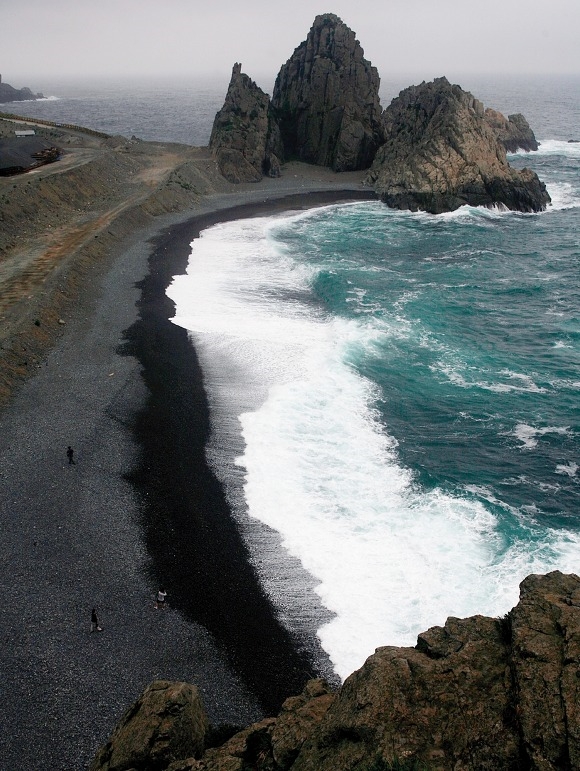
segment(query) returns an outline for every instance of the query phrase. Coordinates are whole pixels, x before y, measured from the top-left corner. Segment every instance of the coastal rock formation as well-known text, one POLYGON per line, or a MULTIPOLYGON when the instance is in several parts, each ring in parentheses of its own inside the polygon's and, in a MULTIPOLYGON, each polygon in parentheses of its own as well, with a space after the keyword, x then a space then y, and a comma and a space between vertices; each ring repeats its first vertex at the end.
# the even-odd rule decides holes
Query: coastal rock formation
POLYGON ((527 151, 536 151, 539 145, 535 137, 534 133, 526 119, 522 114, 515 114, 509 115, 507 120, 503 114, 488 107, 485 111, 485 118, 488 123, 504 146, 507 152, 514 152, 520 149, 527 151))
POLYGON ((229 181, 234 183, 259 181, 264 175, 280 176, 280 157, 282 149, 278 127, 272 117, 269 97, 245 74, 241 72, 241 64, 237 63, 234 66, 224 105, 215 118, 211 134, 209 146, 216 158, 220 172, 229 181))
MULTIPOLYGON (((170 763, 158 752, 148 765, 131 765, 128 752, 126 764, 93 765, 90 771, 120 771, 145 768, 157 771, 241 771, 251 768, 273 771, 383 771, 394 768, 428 768, 434 771, 451 771, 455 769, 553 771, 580 767, 580 577, 554 572, 544 576, 531 575, 521 583, 519 604, 501 620, 477 616, 466 619, 449 618, 443 627, 434 627, 419 636, 415 648, 381 647, 350 677, 336 694, 331 694, 321 681, 311 681, 301 695, 286 701, 278 718, 268 718, 234 735, 222 746, 208 750, 201 757, 181 755, 170 763)), ((137 719, 125 721, 106 746, 110 758, 115 756, 118 735, 137 749, 139 742, 145 747, 154 733, 146 719, 144 730, 137 719), (133 742, 127 734, 131 723, 136 734, 133 742)), ((169 715, 162 726, 166 744, 173 743, 173 734, 181 732, 184 722, 179 714, 173 726, 169 715)), ((156 712, 171 713, 160 705, 156 712)), ((127 714, 139 714, 135 708, 127 714)), ((198 748, 199 732, 194 743, 198 748)))
POLYGON ((25 87, 21 89, 17 89, 6 83, 0 81, 0 103, 8 103, 18 101, 25 101, 41 99, 45 98, 42 93, 33 93, 29 88, 25 87))
POLYGON ((208 723, 196 686, 178 682, 156 681, 149 686, 137 701, 124 715, 108 743, 101 749, 91 766, 91 771, 121 771, 128 769, 135 771, 152 771, 156 769, 164 769, 175 760, 186 757, 194 757, 202 754, 208 723))
POLYGON ((367 180, 389 206, 400 209, 423 210, 434 213, 454 210, 465 204, 477 206, 503 205, 509 209, 525 212, 541 211, 551 201, 545 186, 531 170, 516 171, 507 162, 505 149, 485 118, 483 105, 468 92, 442 78, 405 89, 383 113, 386 141, 378 151, 367 180))
POLYGON ((318 15, 307 37, 281 69, 275 83, 272 102, 283 140, 285 156, 342 171, 365 169, 371 165, 376 151, 382 142, 381 108, 378 94, 380 82, 378 72, 364 57, 364 53, 353 32, 335 14, 318 15))
POLYGON ((382 114, 379 96, 379 74, 367 59, 353 31, 334 14, 317 15, 307 37, 280 70, 271 99, 235 64, 224 106, 216 116, 209 144, 223 176, 230 182, 259 181, 263 175, 280 176, 280 162, 296 159, 342 172, 371 168, 366 183, 373 186, 383 201, 391 207, 440 213, 465 205, 501 205, 516 211, 531 212, 542 210, 551 201, 544 185, 530 169, 513 170, 507 162, 506 151, 536 150, 539 146, 526 119, 518 113, 507 118, 495 110, 487 109, 469 93, 441 78, 405 89, 382 114))

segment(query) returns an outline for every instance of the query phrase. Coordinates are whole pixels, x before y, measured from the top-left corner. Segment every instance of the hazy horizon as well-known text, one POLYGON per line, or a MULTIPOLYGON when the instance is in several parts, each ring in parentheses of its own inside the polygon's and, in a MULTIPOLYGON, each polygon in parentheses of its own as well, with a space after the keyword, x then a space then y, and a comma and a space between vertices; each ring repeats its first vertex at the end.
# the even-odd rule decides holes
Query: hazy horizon
POLYGON ((412 0, 403 7, 372 0, 352 5, 344 0, 315 6, 307 0, 294 0, 289 19, 279 6, 264 0, 249 0, 244 5, 225 0, 217 6, 192 7, 191 0, 170 0, 162 5, 152 0, 102 0, 97 9, 86 0, 57 0, 53 2, 2 0, 2 54, 0 66, 3 81, 17 88, 28 86, 34 91, 57 80, 84 80, 165 78, 229 80, 233 62, 242 62, 242 70, 268 91, 280 67, 306 37, 316 15, 332 10, 355 32, 368 60, 377 68, 382 79, 410 76, 426 80, 445 75, 580 74, 580 49, 576 38, 580 23, 580 4, 575 0, 556 0, 548 7, 537 0, 489 0, 484 4, 467 0, 412 0))

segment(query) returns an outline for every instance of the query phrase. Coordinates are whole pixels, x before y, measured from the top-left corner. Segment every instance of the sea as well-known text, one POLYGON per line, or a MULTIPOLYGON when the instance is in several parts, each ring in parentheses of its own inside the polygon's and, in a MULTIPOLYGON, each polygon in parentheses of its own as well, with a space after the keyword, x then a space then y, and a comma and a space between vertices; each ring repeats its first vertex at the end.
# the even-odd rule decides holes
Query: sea
MULTIPOLYGON (((524 113, 541 144, 538 152, 509 155, 513 167, 535 169, 553 200, 547 210, 537 215, 466 206, 444 216, 394 211, 377 202, 348 203, 218 224, 192 242, 187 274, 175 277, 167 292, 176 305, 174 322, 187 329, 201 362, 212 416, 212 436, 207 449, 208 461, 224 484, 235 518, 260 521, 280 535, 280 549, 298 561, 315 582, 317 599, 327 613, 317 633, 337 675, 344 679, 380 645, 415 645, 418 633, 451 617, 502 616, 518 602, 519 584, 528 574, 557 570, 580 573, 580 142, 580 110, 580 78, 568 76, 457 76, 451 79, 503 114, 524 113)), ((215 113, 221 106, 228 82, 189 82, 172 85, 112 83, 59 88, 30 84, 50 95, 46 101, 11 105, 12 111, 146 139, 206 145, 215 113)), ((420 80, 400 77, 382 81, 383 107, 404 87, 420 80)), ((262 579, 276 606, 275 573, 286 561, 270 561, 262 579)), ((303 609, 285 607, 280 613, 291 630, 303 609)), ((258 566, 261 557, 250 542, 249 551, 258 566)))

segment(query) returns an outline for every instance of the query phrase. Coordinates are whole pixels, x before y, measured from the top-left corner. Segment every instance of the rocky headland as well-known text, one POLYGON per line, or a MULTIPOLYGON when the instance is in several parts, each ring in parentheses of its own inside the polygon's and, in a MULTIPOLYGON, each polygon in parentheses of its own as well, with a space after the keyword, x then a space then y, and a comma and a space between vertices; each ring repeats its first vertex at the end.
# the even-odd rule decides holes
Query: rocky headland
POLYGON ((33 93, 30 88, 26 87, 18 89, 6 83, 2 83, 0 78, 0 103, 7 103, 19 101, 28 101, 46 98, 42 93, 33 93))
POLYGON ((271 101, 236 64, 225 103, 216 119, 210 145, 225 177, 231 181, 259 181, 265 173, 279 173, 279 163, 292 158, 330 168, 335 172, 369 169, 366 181, 389 207, 442 213, 466 204, 477 206, 501 206, 521 212, 542 211, 551 200, 544 185, 530 169, 516 170, 509 166, 505 152, 520 149, 531 151, 539 148, 531 127, 520 113, 506 117, 491 108, 486 109, 473 95, 442 78, 405 89, 383 112, 379 98, 379 72, 364 57, 364 52, 353 31, 335 14, 317 15, 307 37, 278 72, 271 101))
POLYGON ((286 700, 278 717, 269 718, 240 731, 224 742, 223 732, 210 728, 196 687, 184 683, 154 682, 127 712, 92 764, 90 771, 249 771, 387 771, 391 769, 454 771, 461 769, 499 771, 551 771, 580 768, 580 577, 554 572, 544 576, 531 575, 521 583, 519 604, 501 619, 476 616, 465 619, 449 618, 443 627, 434 627, 419 636, 415 648, 381 647, 334 692, 320 680, 310 681, 301 694, 286 700))
POLYGON ((298 160, 329 168, 337 172, 354 171, 368 168, 384 138, 381 118, 382 110, 378 94, 380 82, 378 72, 364 57, 364 52, 354 34, 334 13, 317 16, 306 39, 281 68, 276 80, 272 99, 255 84, 247 74, 242 73, 240 63, 235 64, 223 107, 216 116, 210 140, 210 147, 224 176, 230 181, 259 181, 264 175, 278 176, 283 161, 298 160))

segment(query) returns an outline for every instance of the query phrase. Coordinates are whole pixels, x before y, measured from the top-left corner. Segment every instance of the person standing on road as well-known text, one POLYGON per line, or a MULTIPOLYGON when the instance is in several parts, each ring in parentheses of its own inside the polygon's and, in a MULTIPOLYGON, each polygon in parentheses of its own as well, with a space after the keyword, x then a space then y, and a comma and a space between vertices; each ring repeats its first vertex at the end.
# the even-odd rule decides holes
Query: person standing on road
POLYGON ((73 457, 74 453, 74 452, 73 448, 69 445, 67 449, 67 454, 69 465, 75 465, 76 463, 73 457))

